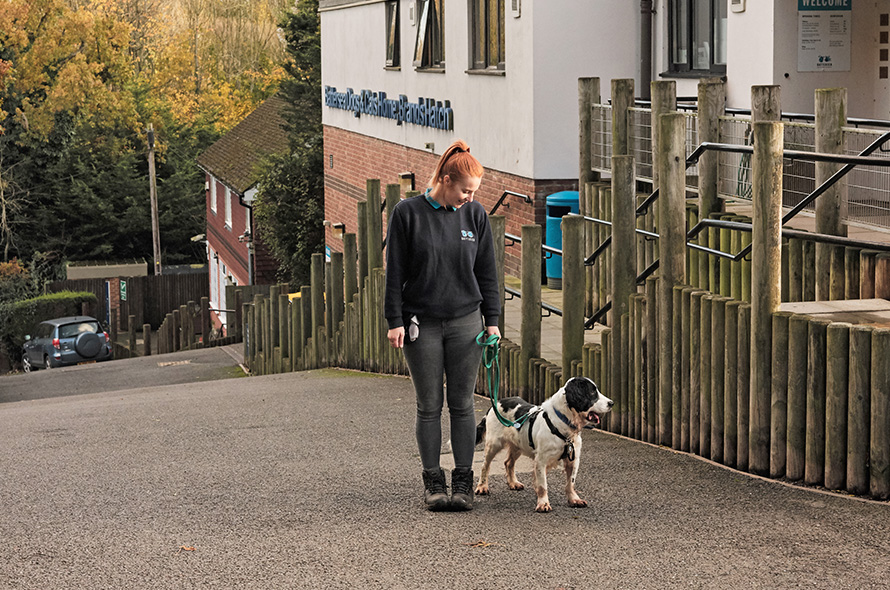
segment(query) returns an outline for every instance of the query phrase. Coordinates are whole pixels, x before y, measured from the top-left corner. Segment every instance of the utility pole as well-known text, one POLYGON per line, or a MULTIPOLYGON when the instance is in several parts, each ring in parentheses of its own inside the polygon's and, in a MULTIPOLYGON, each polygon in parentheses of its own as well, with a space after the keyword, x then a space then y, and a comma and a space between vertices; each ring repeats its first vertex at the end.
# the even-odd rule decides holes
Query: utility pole
POLYGON ((153 125, 149 124, 147 132, 148 134, 148 160, 150 187, 150 195, 153 249, 154 263, 154 275, 161 275, 161 259, 158 211, 156 185, 155 159, 154 156, 154 138, 153 125))

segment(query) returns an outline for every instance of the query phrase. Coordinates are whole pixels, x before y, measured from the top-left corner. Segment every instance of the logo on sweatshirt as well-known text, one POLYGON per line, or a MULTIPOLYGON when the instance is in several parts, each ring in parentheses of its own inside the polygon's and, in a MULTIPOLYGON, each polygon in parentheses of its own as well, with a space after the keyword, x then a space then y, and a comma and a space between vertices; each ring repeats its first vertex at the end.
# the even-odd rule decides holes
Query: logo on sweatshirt
POLYGON ((461 230, 461 237, 462 241, 470 241, 475 242, 475 236, 473 232, 468 230, 461 230))

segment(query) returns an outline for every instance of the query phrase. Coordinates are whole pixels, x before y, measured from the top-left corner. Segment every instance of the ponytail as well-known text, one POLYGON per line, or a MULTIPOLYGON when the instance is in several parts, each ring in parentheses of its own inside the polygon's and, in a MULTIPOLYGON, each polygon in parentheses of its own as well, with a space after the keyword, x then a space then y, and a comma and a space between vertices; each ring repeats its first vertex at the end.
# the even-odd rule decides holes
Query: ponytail
POLYGON ((469 153, 469 147, 463 140, 457 140, 441 155, 429 184, 433 187, 441 181, 447 175, 453 180, 469 177, 482 177, 484 169, 477 159, 469 153))

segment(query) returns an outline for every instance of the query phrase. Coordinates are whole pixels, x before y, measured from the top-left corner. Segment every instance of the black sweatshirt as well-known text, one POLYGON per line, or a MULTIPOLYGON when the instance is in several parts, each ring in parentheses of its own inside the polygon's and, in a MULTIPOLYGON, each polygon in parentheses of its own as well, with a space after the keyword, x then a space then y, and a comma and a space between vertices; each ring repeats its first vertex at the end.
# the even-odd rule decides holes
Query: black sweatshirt
POLYGON ((483 206, 472 200, 456 210, 441 206, 437 208, 422 194, 401 201, 393 209, 387 234, 386 285, 384 312, 390 329, 402 326, 411 315, 444 319, 461 317, 481 307, 486 326, 497 326, 500 313, 500 294, 490 224, 483 206))

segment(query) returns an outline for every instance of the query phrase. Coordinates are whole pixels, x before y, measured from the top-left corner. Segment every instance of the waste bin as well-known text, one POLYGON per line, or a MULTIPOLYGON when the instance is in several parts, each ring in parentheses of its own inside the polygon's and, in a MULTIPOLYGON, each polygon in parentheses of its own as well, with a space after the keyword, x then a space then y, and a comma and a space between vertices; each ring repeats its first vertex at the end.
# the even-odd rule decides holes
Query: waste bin
MULTIPOLYGON (((561 218, 570 213, 579 213, 579 191, 562 191, 546 196, 546 210, 545 245, 562 250, 562 241, 561 218)), ((562 289, 562 256, 551 254, 546 260, 546 267, 547 287, 554 289, 562 289)))

